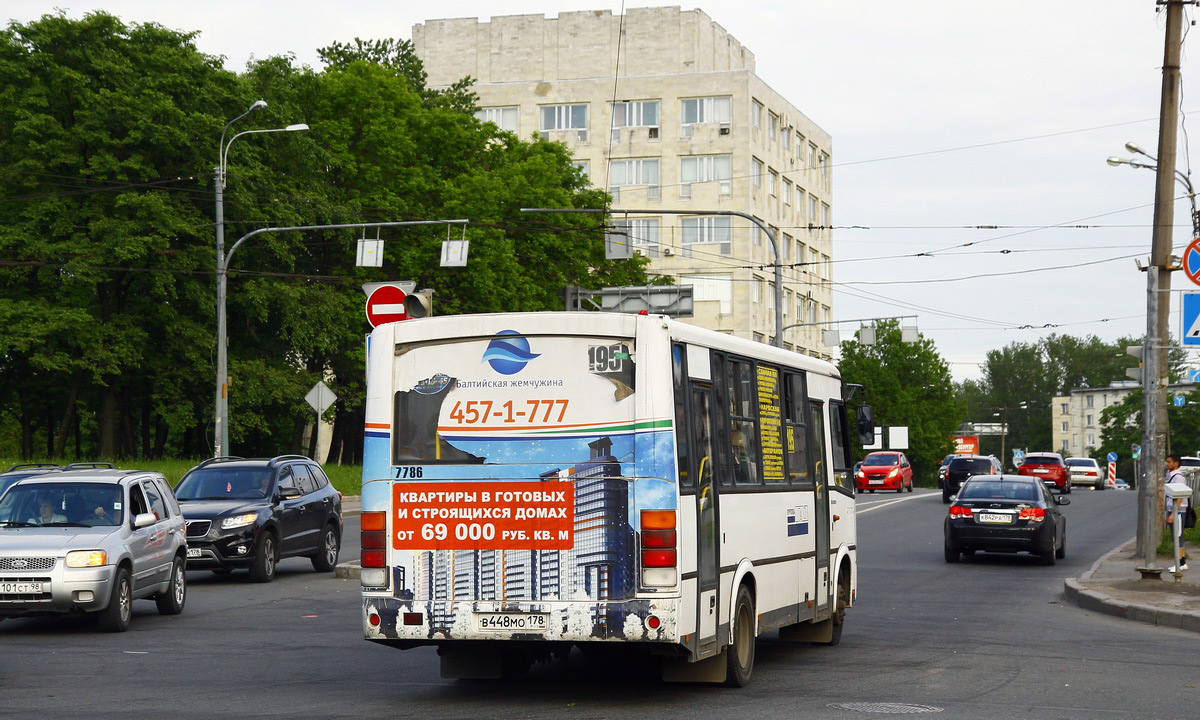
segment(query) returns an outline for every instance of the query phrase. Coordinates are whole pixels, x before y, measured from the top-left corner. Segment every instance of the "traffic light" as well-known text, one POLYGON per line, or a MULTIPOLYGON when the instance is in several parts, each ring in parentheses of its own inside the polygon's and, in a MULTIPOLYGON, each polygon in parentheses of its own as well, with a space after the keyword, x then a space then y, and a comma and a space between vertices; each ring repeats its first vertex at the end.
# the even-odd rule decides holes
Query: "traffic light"
POLYGON ((1125 371, 1128 378, 1135 380, 1142 381, 1143 353, 1143 346, 1138 345, 1136 346, 1126 346, 1126 353, 1138 359, 1138 367, 1134 368, 1129 368, 1125 371))
POLYGON ((434 291, 431 289, 423 289, 416 292, 410 292, 406 297, 404 301, 405 311, 409 318, 413 319, 426 317, 433 315, 432 304, 432 296, 434 291))

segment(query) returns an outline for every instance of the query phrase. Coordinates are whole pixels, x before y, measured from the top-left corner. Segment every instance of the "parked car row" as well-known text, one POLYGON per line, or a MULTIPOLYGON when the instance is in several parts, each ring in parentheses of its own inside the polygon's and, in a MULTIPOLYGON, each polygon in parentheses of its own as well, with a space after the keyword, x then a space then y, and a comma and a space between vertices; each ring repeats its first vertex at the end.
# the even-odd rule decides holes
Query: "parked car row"
POLYGON ((270 582, 280 558, 308 556, 317 572, 330 572, 337 563, 342 531, 341 498, 317 463, 304 456, 286 455, 268 459, 220 458, 205 461, 188 472, 173 491, 161 472, 117 469, 106 463, 17 466, 0 475, 0 618, 81 612, 95 617, 104 631, 123 631, 129 627, 133 599, 154 599, 161 614, 179 614, 186 602, 186 569, 210 569, 221 574, 246 567, 254 581, 270 582))

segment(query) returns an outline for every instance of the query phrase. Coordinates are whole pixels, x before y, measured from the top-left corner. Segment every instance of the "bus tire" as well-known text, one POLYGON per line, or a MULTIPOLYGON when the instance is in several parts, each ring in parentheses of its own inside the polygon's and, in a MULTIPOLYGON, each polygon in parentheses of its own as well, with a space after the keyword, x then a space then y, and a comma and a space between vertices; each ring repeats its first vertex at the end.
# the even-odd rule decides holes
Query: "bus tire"
POLYGON ((825 644, 829 646, 839 645, 843 630, 846 610, 850 601, 850 586, 849 573, 848 569, 843 571, 842 577, 839 579, 835 609, 834 613, 831 618, 832 624, 832 636, 825 644))
POLYGON ((754 598, 748 587, 743 584, 739 588, 734 608, 733 623, 733 643, 726 649, 727 672, 725 684, 732 687, 743 687, 749 683, 752 674, 755 654, 755 617, 754 598))

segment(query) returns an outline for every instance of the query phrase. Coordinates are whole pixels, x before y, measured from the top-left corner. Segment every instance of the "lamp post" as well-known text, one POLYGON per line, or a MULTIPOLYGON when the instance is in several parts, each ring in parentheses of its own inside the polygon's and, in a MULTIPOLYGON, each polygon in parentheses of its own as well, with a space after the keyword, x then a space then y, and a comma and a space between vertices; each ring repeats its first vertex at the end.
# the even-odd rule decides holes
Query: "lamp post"
MULTIPOLYGON (((1127 165, 1134 168, 1140 168, 1158 171, 1157 159, 1131 141, 1126 143, 1125 147, 1127 151, 1144 156, 1152 161, 1152 163, 1146 163, 1133 158, 1126 159, 1114 156, 1109 157, 1106 162, 1111 166, 1127 165)), ((1191 207, 1191 213, 1193 238, 1200 238, 1200 215, 1197 211, 1196 196, 1193 186, 1188 175, 1176 168, 1174 172, 1176 181, 1186 190, 1191 207)))
POLYGON ((281 128, 249 130, 234 135, 226 141, 225 136, 232 125, 249 114, 267 107, 267 103, 261 99, 254 102, 247 111, 226 123, 220 138, 218 158, 218 166, 214 169, 216 254, 217 328, 218 357, 217 361, 214 424, 214 457, 220 457, 226 454, 229 448, 228 405, 228 381, 226 347, 226 317, 225 308, 228 259, 224 252, 223 192, 226 180, 226 163, 228 150, 232 142, 243 135, 259 133, 304 131, 309 129, 306 124, 296 124, 281 128))
MULTIPOLYGON (((1000 458, 1002 466, 1005 462, 1006 454, 1007 416, 1009 408, 1005 407, 1001 407, 998 412, 993 413, 993 417, 1001 417, 1001 435, 1002 439, 1001 454, 1000 458)), ((1023 410, 1027 408, 1027 402, 1020 402, 1018 408, 1023 410)))
POLYGON ((540 208, 520 208, 521 213, 567 213, 606 214, 613 212, 628 214, 648 214, 661 215, 666 214, 704 216, 735 216, 744 218, 752 222, 767 234, 774 257, 774 320, 775 334, 773 346, 783 348, 783 331, 782 302, 783 294, 781 257, 774 230, 750 214, 738 211, 677 210, 658 209, 654 210, 624 209, 617 210, 600 208, 566 209, 540 208))

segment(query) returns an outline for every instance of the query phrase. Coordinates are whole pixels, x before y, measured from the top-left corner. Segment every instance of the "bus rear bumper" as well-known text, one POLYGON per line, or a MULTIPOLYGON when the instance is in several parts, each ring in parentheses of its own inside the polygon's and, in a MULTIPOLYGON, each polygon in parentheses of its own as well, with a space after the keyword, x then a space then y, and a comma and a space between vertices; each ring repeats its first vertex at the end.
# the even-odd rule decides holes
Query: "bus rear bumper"
POLYGON ((554 601, 507 603, 480 601, 408 601, 391 597, 365 596, 362 601, 362 619, 365 639, 399 647, 438 644, 452 640, 504 640, 570 642, 631 641, 635 642, 680 643, 678 625, 680 602, 678 598, 635 599, 622 601, 554 601))

